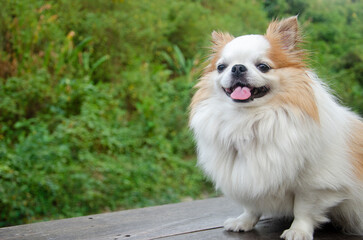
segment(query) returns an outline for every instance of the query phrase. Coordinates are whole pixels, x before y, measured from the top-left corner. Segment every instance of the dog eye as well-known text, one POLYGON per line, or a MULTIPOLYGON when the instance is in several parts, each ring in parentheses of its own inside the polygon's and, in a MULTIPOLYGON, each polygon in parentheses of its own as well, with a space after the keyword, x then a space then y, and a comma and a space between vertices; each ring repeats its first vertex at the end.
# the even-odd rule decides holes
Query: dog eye
POLYGON ((224 64, 219 64, 217 67, 218 72, 221 73, 227 66, 224 64))
POLYGON ((256 67, 263 73, 265 73, 269 71, 270 69, 270 67, 266 64, 260 63, 262 64, 258 64, 256 67))

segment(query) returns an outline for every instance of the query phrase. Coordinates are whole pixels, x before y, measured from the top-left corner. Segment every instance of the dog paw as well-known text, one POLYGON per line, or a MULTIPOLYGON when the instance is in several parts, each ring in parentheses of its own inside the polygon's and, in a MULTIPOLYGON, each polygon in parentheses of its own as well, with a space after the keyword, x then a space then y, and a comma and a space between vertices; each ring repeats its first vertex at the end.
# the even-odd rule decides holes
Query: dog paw
POLYGON ((238 217, 239 218, 231 218, 227 219, 224 223, 224 226, 225 230, 229 231, 238 232, 243 232, 252 230, 255 225, 257 221, 254 219, 250 219, 238 217))
POLYGON ((309 233, 298 229, 288 229, 283 232, 284 233, 280 236, 282 239, 289 240, 313 240, 313 238, 312 234, 309 233))

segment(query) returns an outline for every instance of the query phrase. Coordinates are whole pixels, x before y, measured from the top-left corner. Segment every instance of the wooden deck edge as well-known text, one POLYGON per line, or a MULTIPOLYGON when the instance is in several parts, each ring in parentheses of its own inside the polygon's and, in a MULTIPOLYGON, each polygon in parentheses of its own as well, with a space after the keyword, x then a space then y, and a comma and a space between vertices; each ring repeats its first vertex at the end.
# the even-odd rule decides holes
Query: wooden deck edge
MULTIPOLYGON (((56 240, 60 239, 65 240, 97 240, 118 240, 125 239, 129 240, 158 239, 184 239, 243 239, 247 240, 270 239, 278 239, 283 230, 288 228, 291 221, 279 219, 264 219, 259 221, 254 230, 244 233, 233 233, 225 231, 222 226, 224 221, 229 217, 235 217, 241 214, 243 208, 224 197, 201 200, 137 209, 108 213, 99 214, 81 217, 37 223, 10 227, 0 228, 0 240, 25 240, 33 239, 38 240, 48 239, 56 240)), ((361 236, 348 236, 341 233, 330 226, 326 226, 321 230, 315 231, 314 240, 325 240, 329 239, 342 240, 362 240, 361 236)))

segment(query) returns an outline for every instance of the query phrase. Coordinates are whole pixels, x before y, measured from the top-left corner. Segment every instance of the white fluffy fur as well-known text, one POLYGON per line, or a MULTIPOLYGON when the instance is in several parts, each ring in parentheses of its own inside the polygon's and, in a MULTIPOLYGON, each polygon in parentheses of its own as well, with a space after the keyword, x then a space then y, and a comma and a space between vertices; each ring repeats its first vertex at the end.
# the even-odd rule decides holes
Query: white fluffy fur
POLYGON ((214 83, 213 93, 206 99, 197 103, 194 107, 190 125, 195 134, 198 148, 198 162, 201 167, 223 193, 243 205, 245 210, 242 215, 234 219, 228 219, 225 223, 225 229, 233 231, 247 231, 252 229, 262 215, 281 216, 294 216, 292 227, 285 231, 281 237, 290 240, 312 240, 315 227, 331 218, 347 231, 357 234, 363 234, 363 192, 362 183, 353 172, 353 166, 348 154, 347 140, 351 129, 351 119, 358 117, 337 103, 316 75, 310 71, 305 71, 311 80, 320 119, 319 123, 305 114, 296 114, 292 106, 285 104, 270 106, 268 101, 278 87, 278 78, 273 74, 266 76, 253 67, 259 61, 268 62, 266 52, 269 47, 267 40, 262 36, 250 35, 234 40, 226 45, 218 62, 228 62, 228 68, 237 63, 246 65, 249 70, 249 81, 260 86, 267 83, 277 86, 271 89, 272 93, 248 103, 235 103, 221 90, 221 86, 228 87, 228 78, 214 70, 205 77, 214 83))

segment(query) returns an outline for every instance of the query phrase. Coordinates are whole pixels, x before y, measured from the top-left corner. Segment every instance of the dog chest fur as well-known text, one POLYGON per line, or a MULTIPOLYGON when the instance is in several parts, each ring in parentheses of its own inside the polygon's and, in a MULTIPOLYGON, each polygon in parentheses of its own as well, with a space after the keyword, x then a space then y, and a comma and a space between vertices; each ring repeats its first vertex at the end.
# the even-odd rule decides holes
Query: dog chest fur
MULTIPOLYGON (((331 156, 322 150, 327 150, 333 146, 331 139, 323 139, 323 133, 324 129, 312 119, 305 115, 295 114, 293 109, 286 105, 273 108, 271 106, 247 109, 238 108, 234 103, 221 101, 217 95, 204 101, 199 104, 191 121, 191 125, 198 143, 198 162, 220 191, 246 206, 251 205, 265 213, 281 215, 292 215, 294 191, 308 191, 317 188, 332 188, 336 189, 341 187, 342 179, 334 179, 330 174, 333 170, 324 170, 326 164, 330 161, 331 156)), ((330 111, 326 106, 320 110, 324 111, 330 111)), ((324 101, 332 100, 326 95, 327 99, 320 99, 324 101)), ((324 125, 329 120, 323 117, 324 125)), ((316 88, 323 90, 321 86, 316 88)), ((324 98, 321 94, 319 98, 324 98)))

